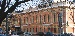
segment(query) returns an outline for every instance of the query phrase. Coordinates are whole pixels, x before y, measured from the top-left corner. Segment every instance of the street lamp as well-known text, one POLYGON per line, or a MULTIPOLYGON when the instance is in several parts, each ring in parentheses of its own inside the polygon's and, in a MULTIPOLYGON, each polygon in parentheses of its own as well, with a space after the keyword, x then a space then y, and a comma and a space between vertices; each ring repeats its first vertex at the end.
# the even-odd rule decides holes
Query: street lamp
POLYGON ((8 32, 9 34, 8 29, 9 26, 8 21, 8 17, 12 15, 13 14, 8 13, 6 17, 6 36, 8 36, 8 32))

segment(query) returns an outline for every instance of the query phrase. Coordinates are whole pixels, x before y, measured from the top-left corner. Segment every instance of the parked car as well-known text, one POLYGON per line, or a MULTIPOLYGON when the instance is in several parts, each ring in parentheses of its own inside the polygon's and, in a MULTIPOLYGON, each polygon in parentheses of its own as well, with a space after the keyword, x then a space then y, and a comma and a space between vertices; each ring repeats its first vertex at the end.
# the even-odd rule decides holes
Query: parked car
POLYGON ((7 35, 1 34, 0 35, 1 36, 5 36, 7 35))
POLYGON ((44 36, 44 33, 43 32, 39 32, 35 35, 44 36))
POLYGON ((31 36, 33 34, 30 32, 24 32, 24 34, 23 32, 24 36, 31 36))
POLYGON ((24 33, 21 31, 12 31, 11 34, 17 35, 15 34, 19 35, 24 33))
POLYGON ((47 31, 46 36, 52 36, 55 35, 51 32, 48 32, 47 31))

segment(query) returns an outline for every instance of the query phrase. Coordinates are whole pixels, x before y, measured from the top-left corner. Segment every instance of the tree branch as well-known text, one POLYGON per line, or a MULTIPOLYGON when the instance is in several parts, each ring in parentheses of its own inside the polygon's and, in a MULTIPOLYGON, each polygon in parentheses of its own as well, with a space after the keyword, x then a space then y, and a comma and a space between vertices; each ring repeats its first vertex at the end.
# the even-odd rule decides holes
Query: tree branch
POLYGON ((29 0, 22 1, 18 2, 14 2, 16 3, 9 8, 8 9, 5 13, 4 11, 5 11, 6 0, 3 0, 1 7, 0 14, 0 26, 2 22, 6 17, 8 13, 12 13, 19 4, 29 1, 29 0), (4 15, 3 16, 3 14, 4 14, 4 15))
POLYGON ((11 0, 8 1, 10 2, 7 2, 7 6, 4 8, 7 8, 11 1, 11 0))
POLYGON ((16 0, 17 3, 19 0, 16 0))
POLYGON ((5 10, 6 0, 3 0, 2 3, 1 8, 1 12, 0 13, 1 13, 5 10))
POLYGON ((25 1, 21 1, 18 3, 23 3, 31 0, 23 0, 25 1))
POLYGON ((12 13, 19 4, 29 1, 30 0, 23 0, 25 1, 15 2, 15 4, 10 7, 6 12, 11 13, 12 13), (10 10, 11 10, 11 11, 10 12, 10 10))

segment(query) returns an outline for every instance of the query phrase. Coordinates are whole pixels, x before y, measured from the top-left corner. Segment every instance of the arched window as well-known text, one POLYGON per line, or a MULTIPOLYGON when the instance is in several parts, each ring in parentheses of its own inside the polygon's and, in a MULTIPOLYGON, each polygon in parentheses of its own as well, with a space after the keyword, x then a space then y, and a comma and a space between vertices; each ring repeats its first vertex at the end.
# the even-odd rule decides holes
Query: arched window
POLYGON ((28 24, 28 17, 26 17, 26 24, 28 24))
POLYGON ((33 27, 33 31, 34 33, 34 29, 33 27))
POLYGON ((41 26, 40 28, 40 33, 41 31, 41 26))
POLYGON ((54 14, 54 23, 56 21, 55 12, 54 14))
POLYGON ((50 15, 48 13, 48 22, 50 22, 50 15))
POLYGON ((40 23, 42 23, 42 16, 40 14, 40 23))
POLYGON ((44 28, 44 33, 45 31, 45 26, 44 28))
POLYGON ((24 24, 25 22, 25 16, 24 18, 24 24))
POLYGON ((46 15, 44 15, 44 22, 46 22, 46 15))
POLYGON ((27 27, 27 31, 28 33, 28 29, 27 27))
POLYGON ((36 14, 36 23, 38 23, 38 16, 36 14))
POLYGON ((54 33, 56 33, 56 28, 54 28, 54 33))
POLYGON ((31 23, 34 23, 34 15, 31 19, 31 23))
POLYGON ((30 27, 30 31, 31 33, 31 29, 30 27))
POLYGON ((37 26, 36 28, 36 33, 37 31, 37 26))

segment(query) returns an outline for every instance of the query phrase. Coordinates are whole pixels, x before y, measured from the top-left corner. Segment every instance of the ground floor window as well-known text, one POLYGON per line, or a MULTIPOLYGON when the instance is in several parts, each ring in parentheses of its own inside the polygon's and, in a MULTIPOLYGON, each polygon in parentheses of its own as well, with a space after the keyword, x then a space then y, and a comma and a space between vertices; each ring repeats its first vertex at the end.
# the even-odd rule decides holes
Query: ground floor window
POLYGON ((55 27, 54 29, 54 33, 58 32, 57 31, 55 27))

